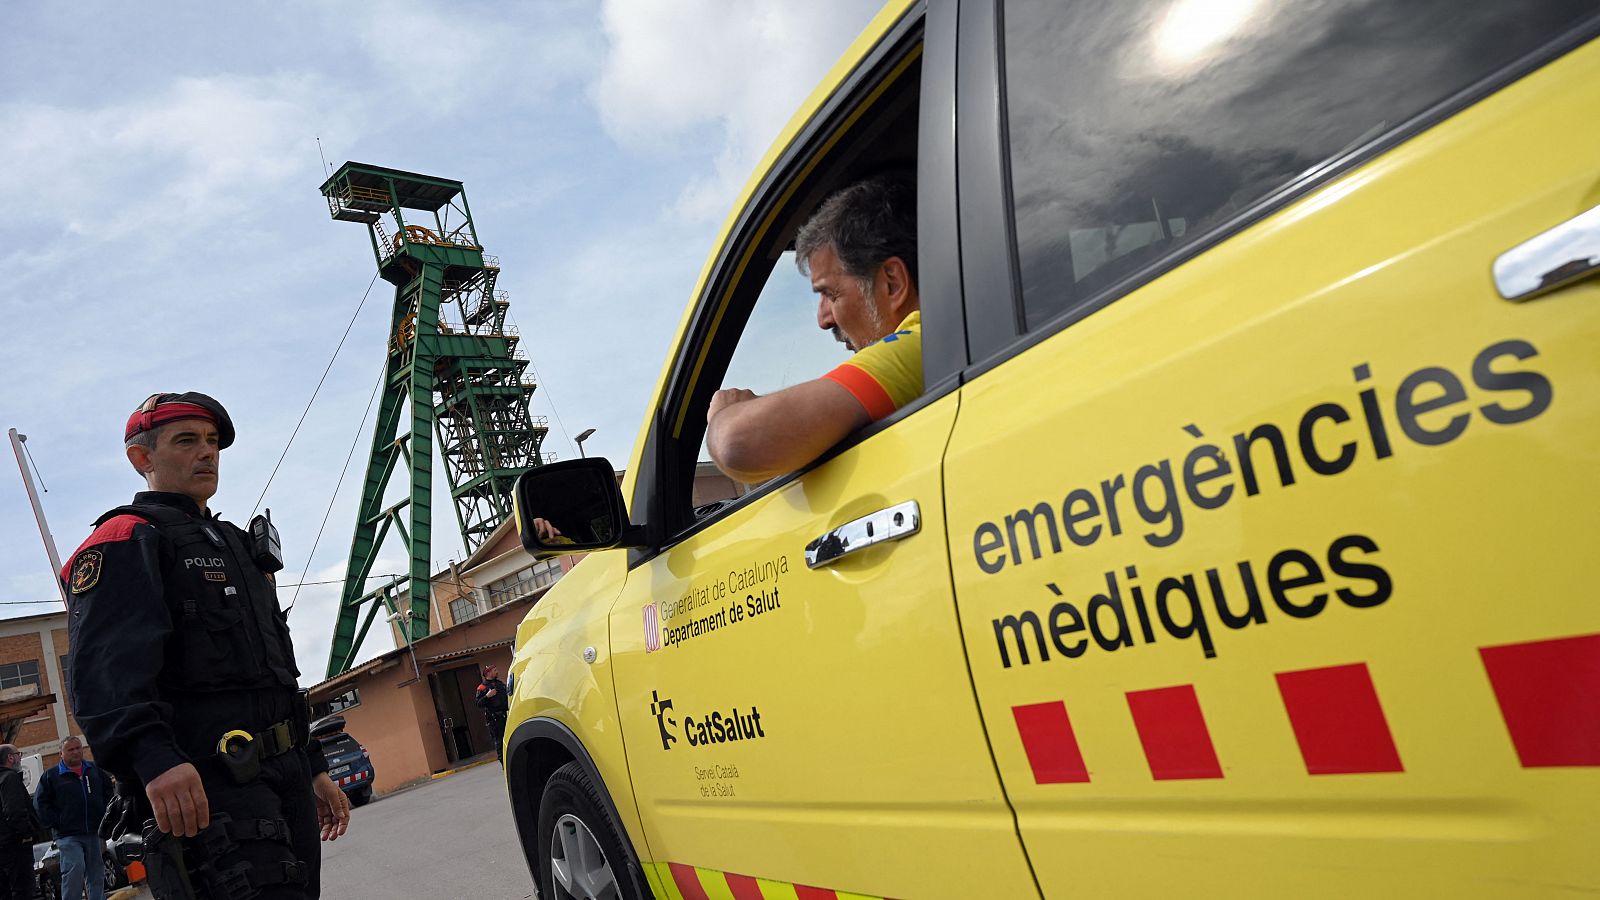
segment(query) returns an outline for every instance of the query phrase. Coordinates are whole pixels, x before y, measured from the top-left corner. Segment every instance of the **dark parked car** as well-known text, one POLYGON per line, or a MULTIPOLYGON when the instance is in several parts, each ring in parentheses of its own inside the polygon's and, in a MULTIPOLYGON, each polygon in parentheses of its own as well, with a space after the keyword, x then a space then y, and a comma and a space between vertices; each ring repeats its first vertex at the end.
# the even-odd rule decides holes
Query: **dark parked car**
POLYGON ((374 771, 371 760, 363 746, 345 732, 346 723, 343 716, 331 715, 311 724, 311 735, 320 740, 329 766, 329 775, 348 796, 353 806, 362 806, 372 798, 374 771))

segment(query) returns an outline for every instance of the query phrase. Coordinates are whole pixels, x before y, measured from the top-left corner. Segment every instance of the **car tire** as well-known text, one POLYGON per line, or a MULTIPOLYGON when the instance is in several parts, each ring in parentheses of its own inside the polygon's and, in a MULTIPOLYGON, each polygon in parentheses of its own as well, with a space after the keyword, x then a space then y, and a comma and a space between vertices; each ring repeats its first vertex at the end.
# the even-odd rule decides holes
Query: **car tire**
POLYGON ((545 784, 537 815, 537 845, 540 896, 546 900, 647 900, 651 897, 643 877, 609 813, 597 786, 578 762, 571 762, 556 770, 545 784))
POLYGON ((111 856, 103 856, 103 880, 105 892, 109 892, 120 888, 128 884, 126 872, 111 856))
POLYGON ((366 805, 372 798, 372 787, 367 785, 351 793, 349 796, 352 806, 359 807, 366 805))

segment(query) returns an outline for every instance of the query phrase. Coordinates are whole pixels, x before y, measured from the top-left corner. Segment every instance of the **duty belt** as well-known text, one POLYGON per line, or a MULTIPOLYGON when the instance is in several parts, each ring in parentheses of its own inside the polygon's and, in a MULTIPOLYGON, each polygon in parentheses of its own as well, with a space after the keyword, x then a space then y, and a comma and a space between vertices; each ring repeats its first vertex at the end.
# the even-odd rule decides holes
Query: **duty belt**
POLYGON ((228 775, 238 784, 246 784, 259 776, 261 762, 288 752, 296 746, 294 721, 290 719, 279 722, 260 732, 253 733, 242 729, 231 730, 221 737, 216 746, 216 759, 228 775))

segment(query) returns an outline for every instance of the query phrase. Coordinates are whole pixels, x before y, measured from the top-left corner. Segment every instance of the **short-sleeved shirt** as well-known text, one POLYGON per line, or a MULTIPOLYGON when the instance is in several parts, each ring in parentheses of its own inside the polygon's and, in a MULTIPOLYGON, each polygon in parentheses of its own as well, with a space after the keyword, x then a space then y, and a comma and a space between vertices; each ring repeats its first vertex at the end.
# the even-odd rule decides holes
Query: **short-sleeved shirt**
POLYGON ((920 395, 924 386, 921 353, 920 310, 910 312, 891 334, 857 351, 849 360, 822 376, 844 387, 860 402, 873 421, 885 418, 920 395))

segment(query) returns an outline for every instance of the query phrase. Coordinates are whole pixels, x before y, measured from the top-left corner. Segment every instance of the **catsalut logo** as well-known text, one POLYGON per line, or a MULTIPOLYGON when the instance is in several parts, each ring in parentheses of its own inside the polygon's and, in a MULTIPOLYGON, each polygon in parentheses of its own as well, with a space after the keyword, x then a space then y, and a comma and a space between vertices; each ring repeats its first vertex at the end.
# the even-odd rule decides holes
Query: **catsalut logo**
POLYGON ((659 691, 652 691, 650 712, 656 718, 663 749, 670 750, 678 741, 680 733, 689 747, 697 747, 761 739, 767 737, 761 711, 753 704, 747 708, 736 706, 724 710, 716 709, 704 714, 682 715, 682 726, 667 713, 674 710, 673 700, 660 697, 659 691))

